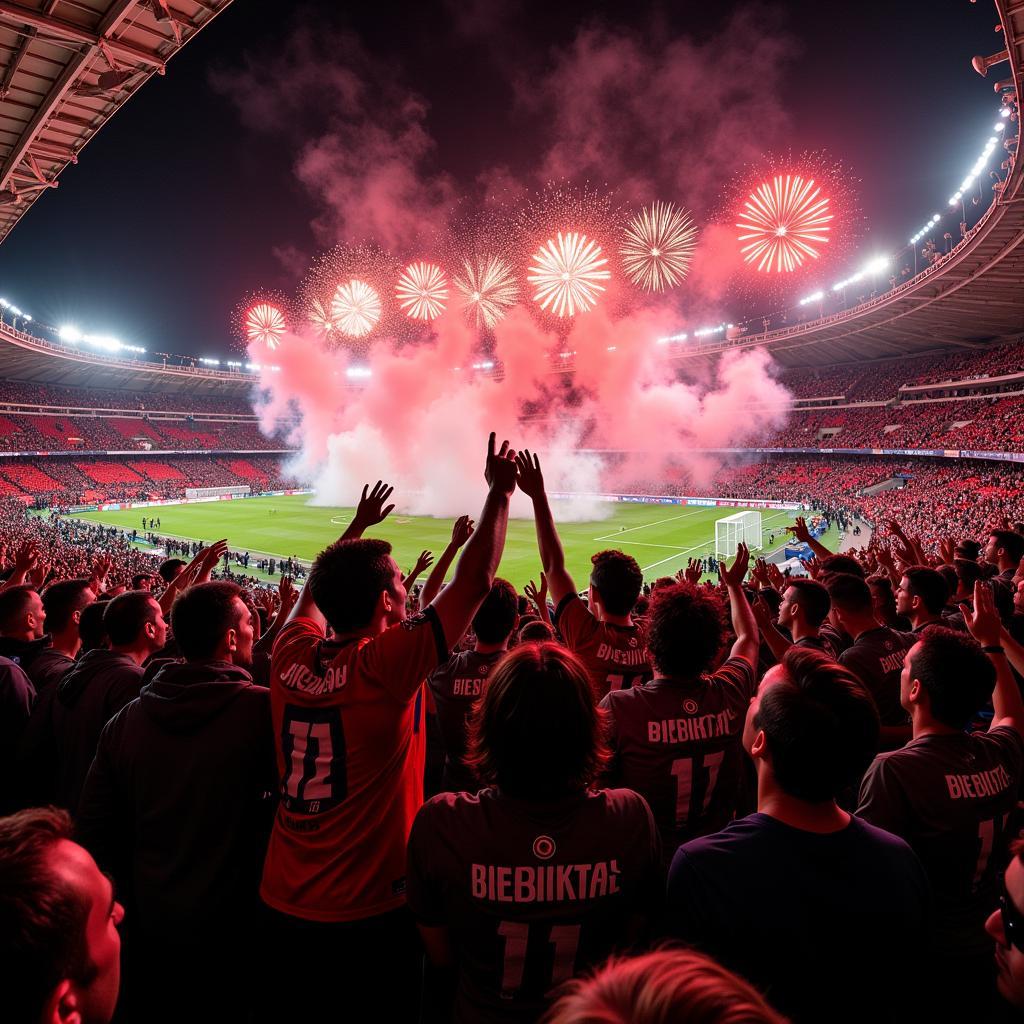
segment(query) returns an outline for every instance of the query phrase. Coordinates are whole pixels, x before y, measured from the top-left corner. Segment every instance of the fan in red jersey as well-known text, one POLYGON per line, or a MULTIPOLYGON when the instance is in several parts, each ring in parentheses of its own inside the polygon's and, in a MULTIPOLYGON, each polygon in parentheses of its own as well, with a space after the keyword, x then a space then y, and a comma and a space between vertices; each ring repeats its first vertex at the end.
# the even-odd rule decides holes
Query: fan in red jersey
POLYGON ((422 801, 424 760, 423 683, 427 674, 447 659, 449 646, 459 641, 491 586, 505 540, 510 496, 515 487, 515 472, 506 441, 497 453, 491 434, 485 473, 490 488, 477 526, 462 555, 453 580, 421 614, 406 620, 406 590, 387 541, 360 538, 365 530, 382 522, 395 505, 385 505, 393 489, 379 482, 361 500, 346 534, 317 557, 304 591, 274 646, 271 676, 271 701, 280 776, 280 803, 265 862, 261 896, 272 912, 273 989, 262 1007, 267 1019, 298 1019, 336 1012, 338 991, 350 1002, 360 990, 371 997, 382 1019, 408 1019, 418 994, 388 979, 416 974, 415 930, 405 908, 405 845, 414 816, 422 801))
POLYGON ((643 576, 636 560, 620 551, 603 551, 594 555, 588 599, 589 608, 585 607, 565 566, 564 553, 548 501, 538 456, 525 450, 516 457, 518 486, 532 499, 539 548, 544 571, 552 598, 556 602, 555 622, 567 646, 579 656, 586 666, 599 698, 611 690, 626 688, 652 677, 643 626, 633 620, 631 613, 642 589, 643 576))

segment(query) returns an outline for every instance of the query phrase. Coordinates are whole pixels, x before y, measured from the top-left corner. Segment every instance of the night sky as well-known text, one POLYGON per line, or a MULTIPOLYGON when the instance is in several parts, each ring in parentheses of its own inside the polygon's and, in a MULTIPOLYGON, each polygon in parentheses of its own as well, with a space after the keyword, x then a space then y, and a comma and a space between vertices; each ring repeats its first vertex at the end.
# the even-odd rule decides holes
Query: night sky
MULTIPOLYGON (((263 285, 291 289, 303 264, 331 237, 324 196, 294 173, 299 154, 330 118, 330 101, 308 82, 298 115, 260 124, 251 107, 243 117, 252 74, 272 93, 279 78, 298 72, 294 62, 276 62, 299 32, 320 39, 319 57, 334 51, 339 67, 354 61, 363 77, 362 110, 391 108, 413 94, 427 106, 419 125, 429 138, 416 171, 468 193, 493 166, 518 179, 531 179, 553 146, 551 108, 530 99, 532 83, 543 81, 573 47, 582 29, 596 33, 612 47, 619 36, 633 40, 638 53, 688 35, 698 47, 720 39, 728 19, 749 16, 779 41, 773 90, 786 125, 778 144, 794 150, 824 148, 859 174, 865 237, 853 257, 897 249, 934 212, 947 213, 946 201, 982 149, 998 111, 993 72, 984 80, 970 68, 971 55, 999 50, 994 7, 987 2, 916 0, 882 4, 789 2, 781 6, 690 3, 643 4, 465 0, 362 4, 238 0, 107 123, 60 181, 60 187, 39 200, 0 249, 0 292, 39 319, 112 335, 152 350, 224 357, 229 351, 231 309, 246 291, 263 285)), ((735 319, 756 309, 737 298, 720 302, 721 317, 735 319)), ((746 74, 742 51, 722 61, 738 80, 746 74)), ((704 162, 697 146, 673 159, 698 169, 704 162)), ((742 110, 733 110, 736 149, 747 135, 742 110)), ((717 141, 716 175, 727 161, 728 138, 717 141)), ((696 207, 692 196, 662 195, 696 207)), ((706 181, 699 190, 705 205, 712 189, 706 181)))

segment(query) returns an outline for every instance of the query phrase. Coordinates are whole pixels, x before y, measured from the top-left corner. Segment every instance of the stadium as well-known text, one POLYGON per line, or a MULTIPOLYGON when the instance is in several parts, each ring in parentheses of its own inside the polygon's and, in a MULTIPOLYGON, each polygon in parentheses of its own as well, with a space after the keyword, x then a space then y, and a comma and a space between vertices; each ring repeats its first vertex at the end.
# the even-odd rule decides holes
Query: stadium
MULTIPOLYGON (((1004 1020, 1024 1013, 1024 827, 1018 802, 1024 763, 1024 163, 1019 159, 1024 3, 984 0, 967 14, 995 19, 995 45, 942 75, 983 77, 991 93, 981 156, 948 198, 923 175, 920 224, 888 252, 857 237, 859 216, 821 158, 736 175, 746 213, 715 196, 691 213, 575 183, 467 211, 450 183, 418 189, 453 206, 417 234, 335 239, 282 289, 252 290, 225 319, 222 343, 161 353, 34 310, 0 275, 0 758, 0 884, 29 888, 21 828, 77 848, 117 883, 102 899, 123 904, 122 993, 80 1020, 291 1020, 290 1012, 343 1013, 337 990, 351 985, 354 1018, 580 1022, 616 979, 680 1001, 677 1019, 822 1020, 1004 1020), (791 852, 812 898, 795 897, 785 869, 770 888, 793 898, 795 923, 770 920, 782 904, 767 896, 750 944, 807 957, 807 976, 773 952, 759 961, 731 940, 706 893, 748 892, 716 859, 715 839, 766 816, 815 836, 863 827, 856 854, 791 852), (145 703, 212 665, 241 694, 213 749, 205 718, 184 750, 145 703), (845 922, 828 966, 814 944, 816 886, 857 895, 866 917, 829 892, 820 905, 845 922), (108 666, 89 677, 96 708, 63 701, 92 648, 135 661, 127 679, 108 666), (938 811, 923 751, 938 736, 951 741, 938 770, 949 798, 938 811), (114 604, 131 594, 147 625, 122 644, 114 604), (266 979, 307 969, 297 947, 311 947, 311 991, 298 995, 266 979), (714 992, 722 1016, 686 1016, 688 984, 714 992), (897 979, 883 962, 927 938, 929 955, 897 979), (218 971, 245 977, 238 1016, 223 999, 218 971), (781 699, 765 714, 767 680, 793 688, 793 725, 781 699), (859 856, 879 880, 873 894, 841 866, 859 856), (787 727, 821 730, 813 745, 783 750, 787 727), (374 537, 391 545, 364 563, 345 552, 374 537), (158 1012, 144 1007, 180 973, 189 978, 158 1012), (813 174, 831 196, 779 194, 813 174), (853 655, 875 631, 880 671, 853 655), (568 857, 591 881, 557 881, 557 866, 568 857), (296 949, 270 969, 262 956, 273 943, 296 949), (228 626, 233 600, 251 610, 252 624, 228 626), (485 459, 488 430, 514 449, 485 459), (587 826, 565 801, 588 793, 587 826), (782 764, 835 788, 793 783, 782 764), (512 585, 507 625, 500 628, 503 578, 512 585), (551 685, 550 705, 515 674, 551 685), (663 938, 684 939, 696 952, 665 952, 663 938), (569 697, 576 671, 596 692, 569 697), (626 943, 633 914, 650 927, 626 943), (218 778, 207 801, 197 771, 218 778), (608 410, 617 392, 634 412, 608 410), (380 966, 394 952, 397 982, 380 966)), ((118 134, 123 107, 226 11, 232 0, 28 0, 0 5, 0 255, 102 140, 118 134)), ((14 915, 32 916, 34 956, 57 946, 31 903, 0 897, 0 991, 12 994, 35 969, 14 915)), ((38 985, 85 998, 74 949, 38 985)), ((12 1020, 58 1019, 26 985, 12 1020)), ((787 854, 764 840, 766 871, 787 854)), ((619 991, 619 1020, 642 1020, 619 991)), ((573 164, 553 147, 544 171, 573 164)))

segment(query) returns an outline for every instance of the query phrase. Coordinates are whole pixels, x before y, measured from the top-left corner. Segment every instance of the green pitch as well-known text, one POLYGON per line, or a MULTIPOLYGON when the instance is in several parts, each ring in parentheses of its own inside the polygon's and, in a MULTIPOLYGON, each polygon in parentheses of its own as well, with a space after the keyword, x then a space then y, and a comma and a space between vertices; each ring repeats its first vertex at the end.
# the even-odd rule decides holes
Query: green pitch
MULTIPOLYGON (((232 550, 309 560, 344 531, 354 509, 311 506, 307 494, 80 514, 83 519, 141 531, 143 514, 162 520, 158 534, 210 542, 226 536, 232 550)), ((617 548, 634 555, 648 579, 673 574, 686 566, 687 559, 714 553, 714 521, 733 513, 736 509, 608 503, 609 518, 594 522, 558 523, 566 554, 567 566, 578 586, 584 587, 589 576, 590 555, 605 548, 617 548)), ((423 549, 430 549, 437 558, 450 539, 453 520, 404 516, 396 512, 366 536, 378 536, 392 542, 396 561, 407 570, 423 549)), ((532 578, 537 581, 540 566, 532 520, 512 520, 499 573, 519 588, 532 578)), ((783 528, 793 522, 792 513, 762 509, 764 553, 785 543, 783 528), (775 545, 769 545, 770 534, 775 533, 775 545)), ((832 531, 823 541, 835 551, 838 537, 832 531)), ((557 501, 554 505, 556 522, 559 518, 557 501)))

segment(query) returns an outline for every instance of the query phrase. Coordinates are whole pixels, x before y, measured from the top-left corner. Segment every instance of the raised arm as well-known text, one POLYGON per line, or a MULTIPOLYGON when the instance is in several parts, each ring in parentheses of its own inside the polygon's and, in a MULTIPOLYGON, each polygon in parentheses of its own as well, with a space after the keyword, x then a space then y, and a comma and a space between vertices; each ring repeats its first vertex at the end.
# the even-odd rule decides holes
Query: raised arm
POLYGON ((719 562, 719 576, 728 593, 732 625, 736 638, 729 657, 745 659, 754 669, 757 665, 759 642, 759 634, 756 620, 742 587, 748 568, 750 557, 748 547, 742 543, 738 545, 736 557, 731 568, 726 569, 723 562, 719 562))
POLYGON ((415 564, 408 575, 403 580, 403 586, 406 588, 407 592, 411 589, 419 575, 433 563, 433 553, 428 550, 422 551, 415 564))
POLYGON ((556 608, 565 596, 576 593, 575 584, 565 568, 564 551, 555 524, 546 492, 538 456, 525 449, 516 456, 517 482, 520 489, 532 499, 538 546, 543 570, 547 579, 549 589, 556 608))
POLYGON ((223 539, 206 548, 202 548, 188 565, 167 586, 158 601, 164 615, 169 615, 173 603, 178 594, 195 584, 208 581, 212 570, 227 549, 227 540, 223 539))
POLYGON ((991 584, 977 580, 974 589, 974 610, 965 606, 963 610, 964 619, 973 637, 980 643, 996 670, 996 683, 992 697, 994 715, 989 728, 1008 726, 1024 736, 1024 702, 1007 658, 1004 647, 1006 639, 996 607, 991 584))
POLYGON ((810 531, 807 525, 805 517, 797 517, 793 526, 785 528, 792 533, 795 539, 808 545, 818 558, 825 558, 832 554, 830 550, 811 535, 810 531))
MULTIPOLYGON (((364 485, 356 510, 350 523, 339 539, 344 540, 360 539, 365 530, 384 521, 394 508, 394 504, 385 505, 393 492, 393 487, 378 480, 371 490, 368 485, 364 485)), ((308 577, 288 617, 288 621, 298 618, 310 619, 326 631, 326 621, 313 599, 308 577)))
POLYGON ((420 607, 424 608, 430 604, 440 591, 448 570, 458 551, 468 540, 472 536, 474 529, 474 522, 467 514, 458 518, 453 526, 451 539, 436 563, 427 579, 420 597, 420 607))
POLYGON ((753 613, 761 635, 774 657, 780 662, 788 649, 791 645, 791 641, 780 631, 773 620, 770 606, 759 593, 753 605, 753 613))
POLYGON ((510 498, 516 486, 516 466, 507 441, 503 441, 499 451, 495 453, 495 434, 489 436, 485 476, 489 489, 477 525, 460 558, 452 581, 436 598, 431 605, 439 617, 447 642, 453 643, 464 634, 478 608, 490 590, 505 544, 510 498))

